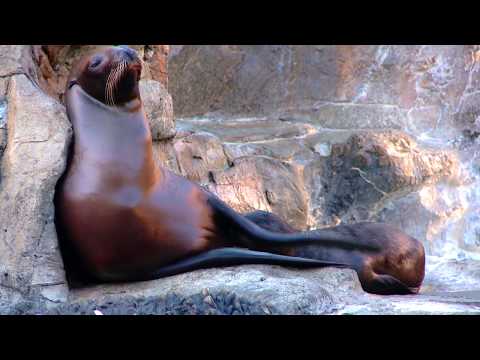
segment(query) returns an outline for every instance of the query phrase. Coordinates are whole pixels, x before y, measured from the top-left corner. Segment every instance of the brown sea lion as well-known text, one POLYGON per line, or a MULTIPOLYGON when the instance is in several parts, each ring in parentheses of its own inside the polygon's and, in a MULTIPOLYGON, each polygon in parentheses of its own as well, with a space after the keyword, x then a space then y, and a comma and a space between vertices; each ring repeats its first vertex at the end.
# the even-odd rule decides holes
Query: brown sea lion
POLYGON ((55 199, 57 229, 63 254, 68 254, 65 263, 75 260, 91 280, 104 282, 148 280, 201 268, 245 264, 275 264, 299 267, 350 266, 350 263, 277 254, 277 249, 301 249, 306 245, 314 245, 322 249, 343 249, 347 252, 377 254, 382 253, 382 243, 375 239, 371 241, 359 241, 358 234, 328 230, 310 232, 276 233, 263 229, 234 211, 218 198, 196 184, 161 167, 156 166, 153 157, 151 136, 148 123, 144 113, 138 84, 142 69, 141 62, 134 50, 123 46, 106 48, 83 59, 72 70, 65 95, 68 116, 73 125, 74 137, 66 172, 58 184, 55 199))

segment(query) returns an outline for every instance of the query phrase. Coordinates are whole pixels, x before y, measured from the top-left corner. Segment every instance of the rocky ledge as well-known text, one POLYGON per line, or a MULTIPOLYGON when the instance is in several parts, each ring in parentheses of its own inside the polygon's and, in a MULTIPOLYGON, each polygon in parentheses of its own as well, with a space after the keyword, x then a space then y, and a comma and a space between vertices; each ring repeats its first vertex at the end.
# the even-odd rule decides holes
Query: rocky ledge
MULTIPOLYGON (((15 303, 0 302, 0 314, 44 314, 93 315, 99 312, 105 315, 116 315, 120 314, 137 315, 159 314, 170 315, 175 314, 190 315, 194 314, 215 315, 273 315, 277 314, 314 315, 369 314, 374 315, 401 314, 480 314, 480 292, 462 289, 461 282, 451 279, 460 264, 465 270, 465 263, 454 262, 446 265, 443 271, 444 278, 433 276, 427 277, 424 288, 420 295, 406 296, 380 296, 368 294, 362 291, 357 275, 353 270, 328 268, 313 270, 297 270, 275 266, 252 265, 202 270, 153 281, 130 284, 105 285, 70 291, 66 297, 64 292, 52 291, 48 300, 44 297, 26 297, 15 303)), ((476 273, 476 281, 478 285, 480 266, 470 263, 470 273, 476 273)))

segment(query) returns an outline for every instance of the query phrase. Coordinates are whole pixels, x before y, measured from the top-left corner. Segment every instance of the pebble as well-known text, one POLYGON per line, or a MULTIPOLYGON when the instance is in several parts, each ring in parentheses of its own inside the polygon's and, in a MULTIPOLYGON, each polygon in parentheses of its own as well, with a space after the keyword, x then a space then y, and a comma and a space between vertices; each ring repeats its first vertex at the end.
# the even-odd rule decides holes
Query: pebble
POLYGON ((231 304, 233 303, 235 299, 235 294, 233 293, 231 293, 226 296, 225 301, 227 304, 231 304))
POLYGON ((233 304, 234 308, 237 310, 241 310, 241 305, 239 299, 235 299, 234 303, 233 304))
POLYGON ((216 305, 213 299, 209 294, 208 296, 207 296, 202 300, 206 303, 210 305, 215 307, 216 305))

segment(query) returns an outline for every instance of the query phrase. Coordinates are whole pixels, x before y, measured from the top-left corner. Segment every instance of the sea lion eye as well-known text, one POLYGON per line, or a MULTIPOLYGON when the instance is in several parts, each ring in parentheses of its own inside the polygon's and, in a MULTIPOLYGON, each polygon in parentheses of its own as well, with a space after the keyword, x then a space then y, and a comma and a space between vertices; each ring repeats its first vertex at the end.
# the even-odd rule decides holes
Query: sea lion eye
POLYGON ((90 68, 94 68, 98 66, 102 61, 102 58, 100 57, 94 57, 91 61, 89 66, 90 68))

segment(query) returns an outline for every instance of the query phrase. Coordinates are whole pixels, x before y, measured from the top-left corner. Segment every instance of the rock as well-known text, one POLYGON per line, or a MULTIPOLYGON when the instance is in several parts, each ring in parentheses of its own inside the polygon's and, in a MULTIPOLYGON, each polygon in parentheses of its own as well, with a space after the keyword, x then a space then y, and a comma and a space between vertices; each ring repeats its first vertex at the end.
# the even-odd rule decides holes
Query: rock
POLYGON ((66 88, 68 77, 72 66, 85 55, 100 47, 98 45, 32 45, 33 58, 37 66, 36 78, 40 87, 51 96, 63 101, 63 95, 66 88))
MULTIPOLYGON (((4 150, 6 146, 7 137, 6 126, 6 121, 7 101, 2 96, 0 99, 0 160, 1 160, 3 153, 4 150)), ((1 180, 1 171, 0 173, 0 182, 1 180)))
POLYGON ((458 158, 454 152, 423 149, 419 149, 413 139, 400 132, 392 131, 364 133, 353 135, 347 143, 333 145, 332 154, 326 165, 331 172, 331 176, 326 176, 329 194, 326 205, 329 213, 342 218, 347 221, 358 221, 367 220, 384 206, 386 200, 402 196, 419 189, 423 186, 434 184, 440 181, 449 182, 458 181, 460 175, 458 158))
POLYGON ((146 115, 149 121, 153 140, 165 140, 174 137, 176 133, 175 124, 173 113, 172 100, 170 95, 166 89, 160 82, 153 80, 140 80, 140 91, 146 115))
POLYGON ((463 220, 469 208, 469 204, 464 195, 459 189, 444 184, 440 185, 423 186, 419 191, 413 192, 405 196, 387 201, 384 208, 372 218, 380 222, 388 223, 401 229, 413 237, 422 241, 428 254, 440 256, 447 254, 449 250, 448 245, 454 243, 461 248, 468 231, 463 220))
POLYGON ((168 86, 168 57, 170 50, 170 45, 145 45, 144 48, 143 58, 145 62, 148 66, 148 70, 150 74, 150 79, 160 82, 167 90, 168 86))
POLYGON ((208 313, 223 314, 265 314, 265 307, 272 314, 324 314, 336 311, 341 301, 355 293, 362 294, 356 274, 351 270, 324 269, 312 270, 297 270, 273 266, 249 265, 245 266, 201 270, 153 281, 126 285, 101 286, 71 292, 71 302, 56 308, 55 313, 92 313, 95 308, 100 309, 105 314, 204 314, 208 313), (206 296, 204 289, 209 289, 206 296), (205 301, 209 296, 211 300, 205 301))
POLYGON ((33 61, 31 60, 31 56, 29 56, 30 47, 26 45, 0 45, 0 64, 2 64, 0 71, 0 78, 4 78, 10 76, 14 74, 25 73, 29 73, 32 67, 33 61))
POLYGON ((206 185, 210 180, 210 172, 215 171, 220 171, 228 168, 227 160, 221 143, 217 137, 211 134, 203 132, 199 132, 182 138, 175 141, 174 145, 176 156, 180 169, 182 175, 193 181, 206 185))
POLYGON ((253 156, 235 159, 231 167, 225 170, 212 171, 212 182, 208 185, 208 189, 217 195, 230 206, 239 212, 244 213, 256 210, 264 210, 274 212, 292 226, 298 229, 304 229, 307 221, 307 203, 303 188, 303 184, 300 172, 298 168, 287 163, 264 156, 253 156))
POLYGON ((310 110, 292 111, 279 116, 283 119, 300 122, 304 122, 319 126, 324 129, 405 129, 406 121, 404 112, 398 106, 392 105, 360 104, 320 102, 310 110))
POLYGON ((65 168, 67 151, 71 136, 71 128, 62 105, 37 89, 25 75, 15 75, 10 78, 9 90, 7 98, 7 145, 1 162, 0 205, 0 264, 1 271, 0 284, 26 295, 36 288, 40 291, 50 291, 49 286, 66 286, 62 262, 58 247, 54 224, 54 213, 53 200, 55 185, 65 168))
MULTIPOLYGON (((216 46, 184 45, 173 47, 169 60, 171 90, 178 116, 183 117, 210 115, 270 116, 275 113, 296 116, 306 116, 304 120, 341 128, 376 126, 376 122, 383 126, 404 127, 405 113, 414 109, 419 111, 426 106, 434 108, 434 113, 440 114, 435 127, 444 128, 452 125, 455 112, 463 97, 474 92, 480 80, 477 45, 425 45, 421 46, 401 45, 329 45, 292 45, 288 46, 248 45, 220 45, 216 46)), ((428 127, 425 123, 417 127, 428 127)))
POLYGON ((284 161, 296 161, 300 163, 304 160, 311 158, 311 150, 304 145, 302 139, 292 138, 287 138, 285 139, 277 139, 273 140, 259 141, 252 143, 225 143, 224 146, 225 152, 230 162, 237 158, 248 156, 266 156, 284 161))
POLYGON ((478 284, 478 262, 456 261, 442 262, 427 256, 427 268, 442 268, 441 274, 430 270, 420 294, 415 296, 382 296, 367 294, 362 291, 357 275, 353 270, 328 268, 312 270, 300 270, 276 266, 250 265, 199 270, 153 281, 128 284, 104 285, 70 291, 68 301, 64 300, 59 292, 52 291, 51 297, 56 302, 48 302, 44 299, 32 298, 16 302, 12 305, 0 300, 0 314, 78 314, 93 315, 98 311, 106 315, 128 314, 132 315, 153 314, 250 314, 254 315, 277 314, 470 314, 480 314, 480 293, 465 287, 454 276, 459 270, 466 271, 466 277, 471 276, 470 285, 478 284), (432 291, 431 285, 443 290, 432 291))
POLYGON ((282 138, 300 137, 315 132, 314 128, 310 125, 306 124, 294 124, 274 119, 261 118, 259 119, 232 119, 227 122, 214 119, 203 119, 199 121, 195 119, 189 120, 177 120, 177 126, 183 131, 202 131, 211 133, 215 135, 225 142, 252 142, 270 140, 282 138))
POLYGON ((467 129, 471 131, 480 131, 480 93, 471 93, 465 95, 462 101, 458 110, 455 115, 455 119, 460 127, 467 129))
POLYGON ((321 45, 315 46, 230 45, 212 46, 200 46, 188 45, 175 50, 175 55, 169 58, 170 84, 178 115, 184 117, 216 112, 231 115, 271 114, 281 110, 312 106, 318 101, 337 98, 337 85, 341 80, 337 72, 338 66, 337 56, 339 52, 338 47, 321 45))
POLYGON ((173 145, 172 138, 167 140, 161 140, 153 142, 152 147, 153 151, 154 159, 158 167, 159 166, 166 167, 175 173, 181 175, 180 167, 177 160, 177 156, 173 145))

